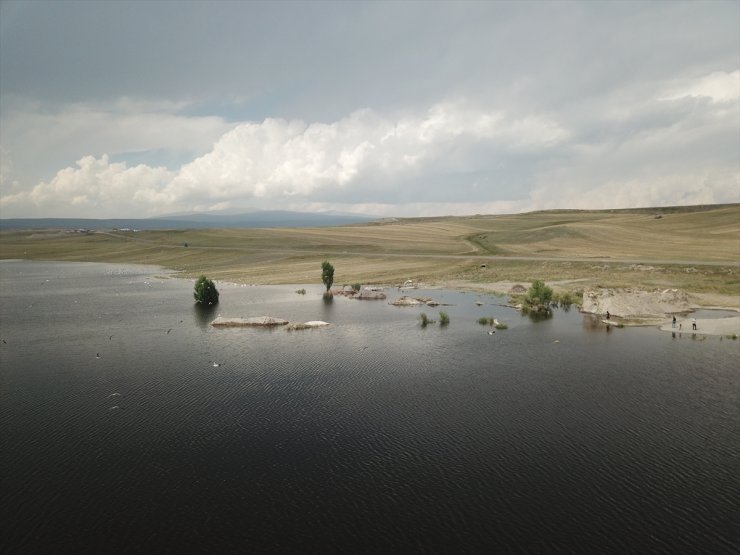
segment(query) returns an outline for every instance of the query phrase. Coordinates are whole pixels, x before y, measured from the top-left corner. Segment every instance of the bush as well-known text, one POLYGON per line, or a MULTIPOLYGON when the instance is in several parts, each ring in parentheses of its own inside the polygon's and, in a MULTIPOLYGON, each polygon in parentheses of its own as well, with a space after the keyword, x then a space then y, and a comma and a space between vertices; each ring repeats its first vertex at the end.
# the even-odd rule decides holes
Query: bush
POLYGON ((562 306, 566 308, 570 307, 573 304, 580 304, 581 301, 576 293, 568 291, 554 296, 554 300, 562 306))
POLYGON ((361 288, 361 284, 359 283, 353 283, 351 286, 354 291, 359 292, 361 288))
POLYGON ((493 319, 485 317, 482 317, 478 319, 478 323, 481 325, 494 325, 493 319))
POLYGON ((504 330, 508 329, 508 326, 506 324, 502 323, 497 323, 494 327, 498 330, 504 330))
POLYGON ((219 300, 219 294, 213 281, 209 279, 203 274, 196 282, 194 288, 194 297, 196 302, 202 305, 210 305, 217 304, 219 300))
POLYGON ((440 319, 439 321, 441 326, 446 326, 450 323, 450 319, 448 314, 446 312, 442 311, 439 313, 440 319))
POLYGON ((542 305, 547 306, 553 299, 553 291, 550 287, 546 286, 544 282, 540 280, 534 280, 527 293, 526 301, 531 305, 542 305))
POLYGON ((305 288, 301 288, 303 289, 296 290, 296 293, 301 295, 305 295, 306 293, 306 292, 305 288))
POLYGON ((433 323, 424 312, 419 316, 421 324, 422 327, 426 327, 428 324, 433 323))

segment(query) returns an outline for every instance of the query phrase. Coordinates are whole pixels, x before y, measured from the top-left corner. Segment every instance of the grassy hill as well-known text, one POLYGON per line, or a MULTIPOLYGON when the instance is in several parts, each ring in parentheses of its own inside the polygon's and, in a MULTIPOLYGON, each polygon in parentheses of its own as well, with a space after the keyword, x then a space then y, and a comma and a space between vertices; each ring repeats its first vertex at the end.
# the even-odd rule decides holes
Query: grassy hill
POLYGON ((329 258, 336 268, 336 284, 359 282, 400 283, 409 278, 434 283, 483 285, 495 282, 528 281, 539 278, 572 288, 593 284, 616 286, 677 287, 692 291, 737 296, 740 288, 740 205, 599 211, 549 211, 510 215, 404 219, 340 227, 249 229, 186 229, 131 232, 102 231, 83 233, 48 230, 0 232, 0 258, 124 262, 156 264, 180 271, 189 278, 204 272, 215 279, 247 283, 320 283, 320 263, 329 258))

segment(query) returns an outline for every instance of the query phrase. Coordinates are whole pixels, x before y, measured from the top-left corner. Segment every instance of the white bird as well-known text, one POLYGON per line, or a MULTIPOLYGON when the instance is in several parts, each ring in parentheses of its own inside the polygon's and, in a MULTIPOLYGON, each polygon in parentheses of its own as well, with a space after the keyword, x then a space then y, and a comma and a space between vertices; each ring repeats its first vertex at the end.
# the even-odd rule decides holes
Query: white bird
POLYGON ((215 367, 220 367, 221 365, 221 364, 214 361, 209 361, 212 362, 212 366, 215 367))
POLYGON ((117 392, 115 392, 111 394, 107 397, 109 398, 114 397, 121 396, 121 394, 117 392))

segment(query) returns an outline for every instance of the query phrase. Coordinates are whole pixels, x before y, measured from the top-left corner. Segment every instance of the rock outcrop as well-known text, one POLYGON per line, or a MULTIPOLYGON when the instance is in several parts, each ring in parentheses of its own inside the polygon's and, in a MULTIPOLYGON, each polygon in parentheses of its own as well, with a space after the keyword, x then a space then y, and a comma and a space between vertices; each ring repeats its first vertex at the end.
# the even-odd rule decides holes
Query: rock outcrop
POLYGON ((322 321, 309 321, 302 323, 294 323, 290 324, 285 328, 289 331, 309 329, 313 329, 317 328, 330 326, 332 324, 322 321))
POLYGON ((433 307, 439 305, 439 303, 429 298, 416 298, 408 296, 403 296, 398 299, 394 301, 389 303, 394 306, 419 306, 424 305, 433 307))
POLYGON ((266 316, 258 316, 260 317, 242 318, 230 318, 218 317, 210 324, 215 327, 270 327, 287 325, 289 322, 283 319, 266 316))
POLYGON ((691 311, 691 306, 686 293, 675 289, 670 289, 651 291, 632 289, 622 289, 601 288, 597 289, 585 289, 583 296, 582 312, 598 314, 604 314, 608 312, 614 316, 627 319, 664 318, 666 314, 675 314, 691 311))
POLYGON ((392 302, 388 304, 395 306, 418 306, 426 303, 425 301, 415 298, 407 296, 403 296, 392 302))
POLYGON ((386 299, 386 295, 382 291, 374 290, 369 290, 363 289, 362 291, 353 297, 353 298, 361 300, 382 300, 386 299))

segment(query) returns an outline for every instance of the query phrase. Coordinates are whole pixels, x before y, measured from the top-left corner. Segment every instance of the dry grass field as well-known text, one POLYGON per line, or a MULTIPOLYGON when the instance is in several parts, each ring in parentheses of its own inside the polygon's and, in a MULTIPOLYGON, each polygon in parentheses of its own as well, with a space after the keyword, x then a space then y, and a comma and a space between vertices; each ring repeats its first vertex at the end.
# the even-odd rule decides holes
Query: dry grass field
POLYGON ((501 282, 526 282, 541 278, 561 289, 577 289, 590 285, 643 287, 648 288, 677 287, 703 296, 708 304, 721 295, 723 305, 740 306, 740 205, 607 211, 553 211, 511 215, 408 219, 342 227, 306 228, 178 230, 161 231, 80 233, 55 230, 0 232, 0 258, 13 259, 125 262, 161 265, 179 272, 184 278, 205 274, 214 279, 243 283, 276 284, 320 283, 321 261, 329 259, 336 268, 335 284, 364 283, 397 284, 409 279, 431 284, 493 289, 501 282))

